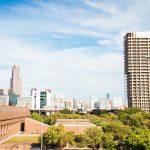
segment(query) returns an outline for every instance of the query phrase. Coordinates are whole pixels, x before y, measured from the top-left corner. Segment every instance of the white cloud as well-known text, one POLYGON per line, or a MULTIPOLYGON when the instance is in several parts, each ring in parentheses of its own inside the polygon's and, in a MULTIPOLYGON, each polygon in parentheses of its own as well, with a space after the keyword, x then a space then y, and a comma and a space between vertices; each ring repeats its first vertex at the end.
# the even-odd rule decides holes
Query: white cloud
POLYGON ((94 94, 100 96, 105 94, 109 89, 113 93, 117 95, 116 90, 120 91, 121 85, 120 80, 122 79, 120 75, 123 71, 122 66, 122 55, 113 53, 106 53, 100 54, 99 52, 96 56, 88 52, 92 51, 92 47, 90 48, 85 47, 81 48, 68 49, 59 51, 45 51, 36 47, 32 45, 28 45, 17 39, 5 37, 0 37, 0 53, 3 53, 3 56, 1 60, 1 65, 5 65, 7 64, 10 68, 10 70, 1 69, 2 75, 0 81, 1 84, 5 78, 4 82, 8 81, 8 77, 10 78, 11 74, 10 73, 12 64, 16 63, 21 65, 21 74, 23 78, 24 93, 29 95, 29 89, 36 87, 39 88, 51 88, 52 90, 63 91, 66 95, 74 97, 84 97, 81 92, 86 93, 87 97, 94 94), (6 40, 8 44, 6 44, 6 40), (118 82, 118 78, 120 79, 118 82))
POLYGON ((97 43, 102 46, 110 46, 115 44, 115 41, 113 40, 98 40, 97 43))
MULTIPOLYGON (((7 65, 7 69, 0 67, 0 73, 1 75, 0 82, 2 86, 6 87, 6 80, 8 84, 11 73, 11 67, 15 62, 21 65, 22 74, 24 86, 24 92, 29 94, 29 89, 33 87, 46 88, 51 88, 55 90, 64 91, 65 94, 69 96, 85 96, 96 95, 102 97, 106 92, 110 92, 117 96, 123 95, 123 52, 123 37, 125 32, 132 31, 144 31, 149 29, 149 20, 147 19, 150 12, 149 6, 150 4, 150 0, 139 1, 135 0, 120 2, 113 1, 113 4, 108 1, 97 1, 83 0, 84 4, 91 8, 83 7, 78 7, 76 6, 69 8, 69 6, 63 6, 55 4, 51 5, 48 0, 47 3, 36 1, 38 7, 23 5, 11 8, 12 13, 6 17, 1 15, 0 22, 0 52, 2 56, 0 60, 0 65, 7 65), (87 47, 87 45, 81 46, 80 45, 66 49, 57 50, 50 47, 49 48, 39 42, 33 44, 31 40, 38 37, 41 41, 48 40, 40 36, 46 34, 57 39, 61 39, 65 38, 67 43, 69 38, 79 36, 81 41, 83 37, 88 37, 89 43, 93 40, 95 42, 95 46, 87 47), (22 39, 29 39, 26 41, 22 39), (118 48, 120 51, 118 54, 118 48), (98 51, 98 46, 100 47, 98 51)), ((49 40, 50 44, 54 41, 49 40)), ((59 45, 60 40, 56 41, 59 45)), ((74 44, 74 41, 68 41, 74 44)))
POLYGON ((118 12, 117 10, 120 8, 116 5, 111 3, 109 6, 108 4, 104 2, 100 2, 99 0, 99 2, 95 2, 91 0, 83 0, 83 2, 84 2, 91 7, 102 10, 103 11, 112 15, 115 14, 119 13, 118 12))

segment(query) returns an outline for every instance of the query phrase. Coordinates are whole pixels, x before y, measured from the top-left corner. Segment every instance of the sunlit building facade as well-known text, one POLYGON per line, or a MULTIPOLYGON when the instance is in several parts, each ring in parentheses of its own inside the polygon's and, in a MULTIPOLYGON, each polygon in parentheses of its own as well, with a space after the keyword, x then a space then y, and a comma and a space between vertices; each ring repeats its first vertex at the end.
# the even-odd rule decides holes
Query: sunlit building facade
POLYGON ((142 109, 143 111, 150 112, 150 32, 129 32, 131 33, 127 33, 124 38, 124 60, 125 71, 126 87, 128 103, 129 108, 130 107, 134 107, 142 109))
POLYGON ((12 78, 10 80, 10 88, 15 95, 20 96, 21 96, 22 92, 22 79, 20 77, 20 67, 18 65, 14 65, 12 68, 12 78))

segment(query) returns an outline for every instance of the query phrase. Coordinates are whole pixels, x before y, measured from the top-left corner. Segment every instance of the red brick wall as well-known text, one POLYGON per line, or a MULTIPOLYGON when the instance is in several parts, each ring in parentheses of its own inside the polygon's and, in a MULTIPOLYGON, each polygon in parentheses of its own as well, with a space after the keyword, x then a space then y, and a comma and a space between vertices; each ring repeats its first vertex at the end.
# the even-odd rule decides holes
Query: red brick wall
POLYGON ((21 119, 16 119, 12 120, 12 122, 10 121, 5 121, 1 122, 0 127, 0 140, 4 139, 8 137, 17 133, 21 133, 20 132, 21 123, 25 120, 21 119))
POLYGON ((32 134, 40 134, 42 131, 42 125, 43 127, 43 132, 46 132, 49 126, 50 125, 47 125, 43 123, 43 126, 41 122, 34 120, 30 118, 25 118, 25 133, 32 134))

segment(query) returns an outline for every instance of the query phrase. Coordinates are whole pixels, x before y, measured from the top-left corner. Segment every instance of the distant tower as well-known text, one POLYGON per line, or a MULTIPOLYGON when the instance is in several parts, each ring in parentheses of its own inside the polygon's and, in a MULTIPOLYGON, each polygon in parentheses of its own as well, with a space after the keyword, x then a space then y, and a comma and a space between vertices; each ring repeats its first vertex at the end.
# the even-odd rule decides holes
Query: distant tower
POLYGON ((10 89, 12 89, 12 92, 18 96, 21 96, 22 90, 22 79, 20 77, 20 67, 18 65, 14 65, 12 68, 12 78, 10 80, 10 89))
POLYGON ((107 93, 107 99, 110 99, 110 95, 111 94, 107 93))

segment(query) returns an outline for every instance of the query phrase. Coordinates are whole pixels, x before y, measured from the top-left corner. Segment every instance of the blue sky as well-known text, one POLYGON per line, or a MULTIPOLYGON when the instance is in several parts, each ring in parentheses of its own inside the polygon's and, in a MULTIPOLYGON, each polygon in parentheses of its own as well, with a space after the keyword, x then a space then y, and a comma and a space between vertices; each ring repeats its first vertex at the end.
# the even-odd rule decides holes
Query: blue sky
POLYGON ((49 88, 56 92, 63 92, 66 97, 81 98, 89 99, 90 96, 105 97, 108 91, 112 97, 119 96, 123 97, 124 93, 123 84, 123 37, 126 32, 145 31, 149 31, 150 0, 144 0, 143 1, 137 0, 124 1, 108 0, 6 0, 0 0, 0 51, 1 55, 0 64, 0 72, 1 76, 0 81, 1 88, 9 88, 11 73, 11 68, 14 63, 19 64, 21 68, 21 76, 23 79, 23 95, 30 95, 30 88, 49 88))

